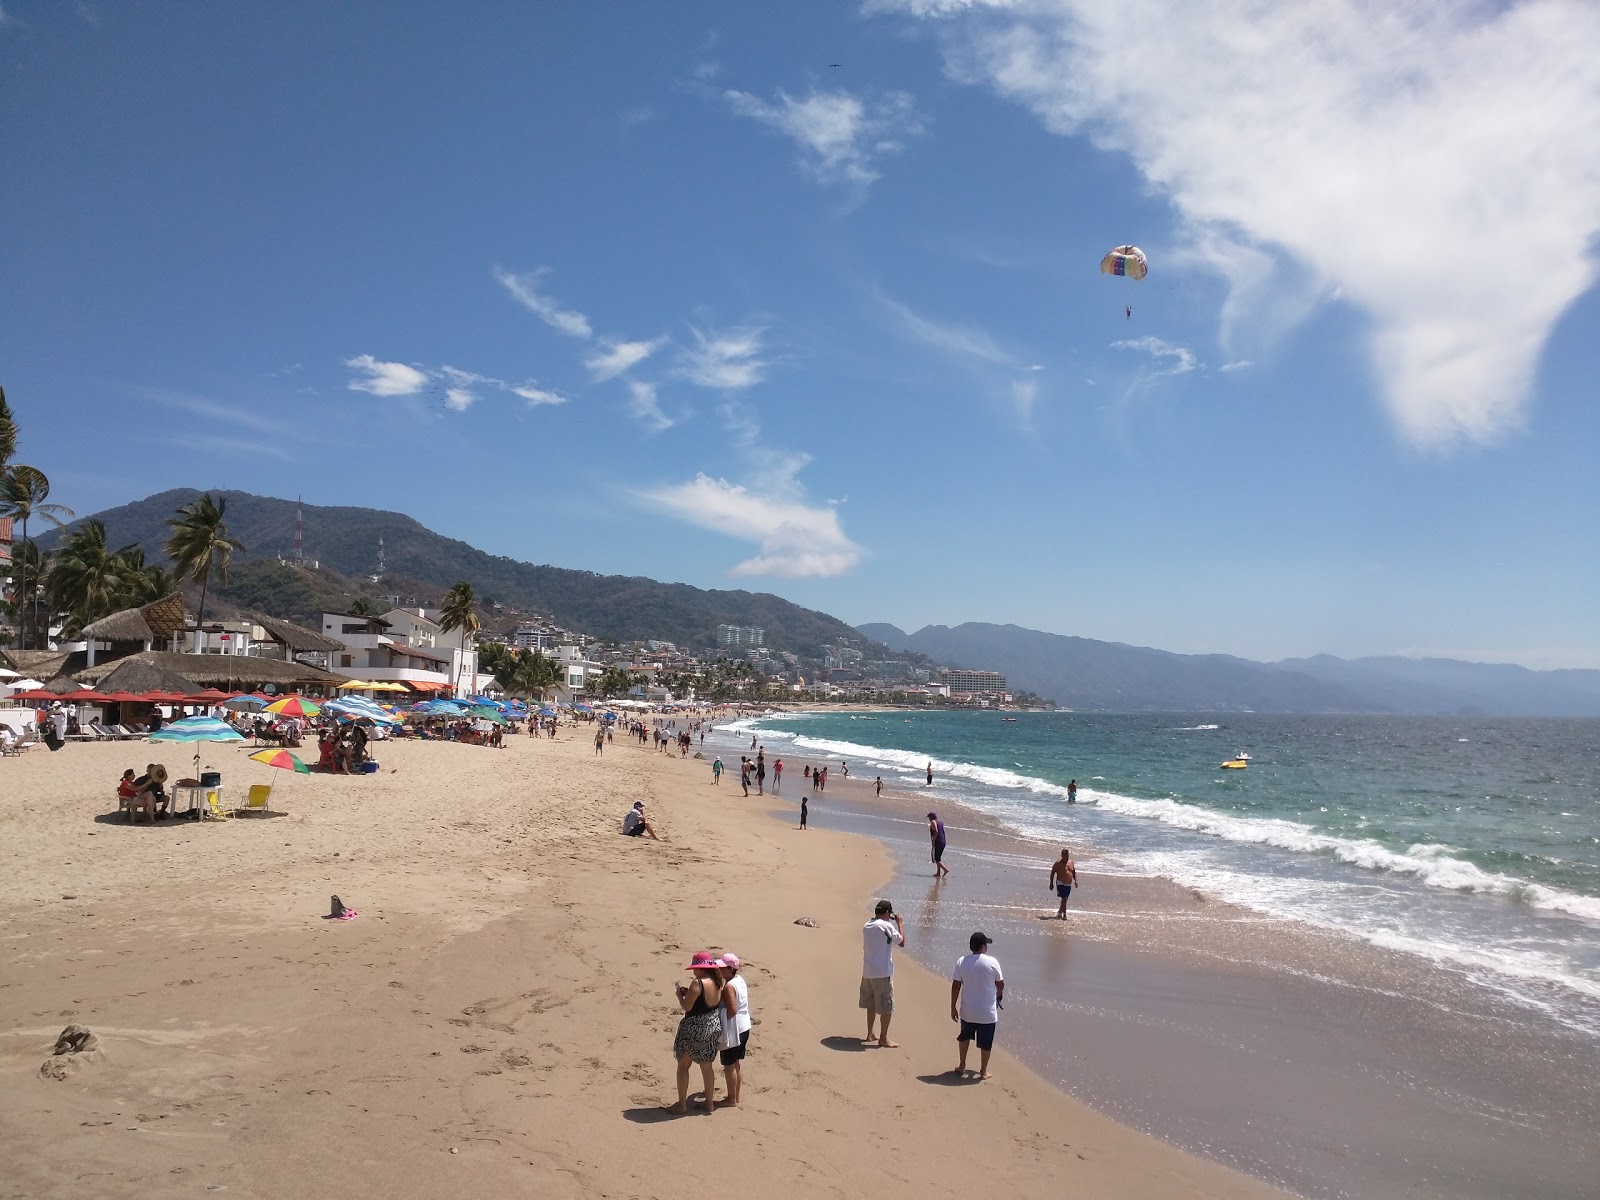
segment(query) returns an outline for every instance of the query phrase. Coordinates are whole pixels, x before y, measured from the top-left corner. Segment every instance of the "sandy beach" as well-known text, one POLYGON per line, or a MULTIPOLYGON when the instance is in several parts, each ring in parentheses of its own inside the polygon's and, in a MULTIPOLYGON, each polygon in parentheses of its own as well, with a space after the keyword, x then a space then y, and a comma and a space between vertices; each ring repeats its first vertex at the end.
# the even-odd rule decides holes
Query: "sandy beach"
POLYGON ((892 864, 873 840, 825 830, 799 835, 728 778, 713 789, 706 765, 618 742, 599 759, 581 731, 554 740, 514 738, 504 750, 436 743, 380 743, 381 772, 371 777, 297 776, 256 766, 236 748, 206 748, 237 798, 248 783, 274 783, 274 817, 132 826, 116 818, 111 794, 119 770, 157 759, 186 774, 184 748, 93 744, 0 763, 0 866, 6 873, 0 1039, 4 1197, 320 1194, 432 1196, 459 1189, 581 1196, 685 1196, 702 1192, 709 1173, 781 1185, 783 1195, 913 1195, 975 1178, 1009 1190, 1086 1187, 1128 1197, 1255 1197, 1278 1192, 1115 1123, 1049 1086, 998 1049, 991 1083, 954 1085, 947 983, 901 958, 894 1050, 862 1050, 856 996, 862 923, 892 864), (745 960, 756 1022, 742 1106, 706 1116, 673 1117, 673 984, 699 948, 736 950, 745 960), (57 1034, 71 1022, 91 1028, 103 1048, 42 1076, 57 1034), (633 799, 645 799, 663 841, 622 839, 617 822, 633 799), (348 923, 321 919, 334 892, 362 915, 348 923))

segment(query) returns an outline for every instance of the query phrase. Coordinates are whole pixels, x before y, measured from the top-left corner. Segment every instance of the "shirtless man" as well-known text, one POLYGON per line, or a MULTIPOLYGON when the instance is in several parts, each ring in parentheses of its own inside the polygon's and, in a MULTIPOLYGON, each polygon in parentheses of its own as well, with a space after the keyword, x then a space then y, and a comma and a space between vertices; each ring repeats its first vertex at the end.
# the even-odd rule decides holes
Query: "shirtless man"
POLYGON ((1071 859, 1069 848, 1063 847, 1060 858, 1053 864, 1050 873, 1050 886, 1054 889, 1060 899, 1057 918, 1064 920, 1068 898, 1073 886, 1077 883, 1075 866, 1071 859))

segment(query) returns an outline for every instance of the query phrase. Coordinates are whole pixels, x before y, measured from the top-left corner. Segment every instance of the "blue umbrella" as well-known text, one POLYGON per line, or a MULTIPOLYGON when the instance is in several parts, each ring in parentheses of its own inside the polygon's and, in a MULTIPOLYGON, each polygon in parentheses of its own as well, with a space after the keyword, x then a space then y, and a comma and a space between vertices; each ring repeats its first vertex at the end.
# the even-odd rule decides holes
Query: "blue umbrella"
POLYGON ((351 719, 368 719, 378 723, 399 724, 399 720, 374 702, 360 697, 343 697, 324 705, 324 711, 351 719))
POLYGON ((557 714, 554 709, 547 707, 541 707, 538 711, 538 715, 542 717, 555 717, 557 714))

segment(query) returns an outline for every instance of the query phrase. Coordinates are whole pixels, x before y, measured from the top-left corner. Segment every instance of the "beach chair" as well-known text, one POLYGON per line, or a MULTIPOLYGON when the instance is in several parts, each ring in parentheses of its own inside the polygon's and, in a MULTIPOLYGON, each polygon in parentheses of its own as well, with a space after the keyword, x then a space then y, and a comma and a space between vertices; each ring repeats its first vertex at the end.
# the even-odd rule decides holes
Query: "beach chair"
POLYGON ((254 784, 249 787, 245 804, 239 812, 241 816, 252 813, 271 814, 269 804, 272 786, 265 784, 254 784))
POLYGON ((93 731, 93 725, 86 727, 80 726, 78 733, 69 733, 65 735, 65 740, 75 742, 97 740, 101 740, 101 736, 93 731))
POLYGON ((234 812, 223 805, 220 788, 212 788, 205 791, 204 796, 204 806, 201 811, 202 820, 225 820, 234 817, 234 812))
POLYGON ((91 722, 89 726, 98 740, 117 740, 119 736, 112 727, 96 722, 91 722))
POLYGON ((108 726, 120 740, 139 740, 145 737, 145 733, 136 727, 125 725, 108 726))

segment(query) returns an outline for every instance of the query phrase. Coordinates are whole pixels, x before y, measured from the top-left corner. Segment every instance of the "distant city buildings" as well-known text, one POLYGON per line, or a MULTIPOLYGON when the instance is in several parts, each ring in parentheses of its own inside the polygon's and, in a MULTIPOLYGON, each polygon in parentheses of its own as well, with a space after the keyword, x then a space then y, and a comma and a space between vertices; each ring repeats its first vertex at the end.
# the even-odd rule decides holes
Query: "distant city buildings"
POLYGON ((717 629, 717 641, 719 647, 758 647, 764 645, 765 632, 764 628, 739 626, 730 624, 718 624, 717 629))

